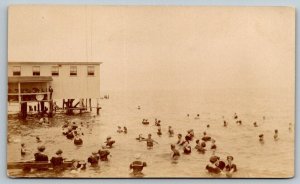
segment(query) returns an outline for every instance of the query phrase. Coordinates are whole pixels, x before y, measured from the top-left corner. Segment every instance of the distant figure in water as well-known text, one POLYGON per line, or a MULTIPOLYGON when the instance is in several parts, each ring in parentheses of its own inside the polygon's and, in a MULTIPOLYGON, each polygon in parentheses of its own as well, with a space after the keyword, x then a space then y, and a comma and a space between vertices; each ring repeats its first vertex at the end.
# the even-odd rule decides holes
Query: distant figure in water
POLYGON ((200 117, 200 115, 198 113, 197 116, 193 119, 199 119, 200 117))
POLYGON ((78 136, 80 135, 76 135, 74 139, 74 144, 77 145, 82 145, 83 144, 83 140, 78 136))
POLYGON ((147 145, 146 143, 148 149, 154 148, 153 147, 153 143, 159 144, 158 143, 157 141, 156 143, 156 141, 152 139, 152 135, 150 134, 148 134, 148 138, 147 138, 141 141, 146 141, 147 145))
POLYGON ((184 154, 190 154, 191 152, 191 145, 190 147, 189 142, 186 138, 186 140, 183 145, 184 154))
POLYGON ((146 125, 150 124, 149 123, 147 119, 143 119, 142 124, 146 125))
POLYGON ((123 131, 126 135, 127 133, 127 127, 125 125, 123 128, 123 131))
POLYGON ((118 128, 117 132, 119 133, 122 133, 123 131, 119 125, 118 128))
POLYGON ((216 142, 215 139, 212 139, 211 143, 212 142, 211 146, 211 150, 215 151, 217 147, 215 143, 216 142))
POLYGON ((141 141, 147 139, 143 137, 142 134, 138 134, 140 135, 136 138, 136 140, 141 141))
POLYGON ((187 118, 188 117, 191 115, 187 114, 187 118))
POLYGON ((93 152, 91 156, 87 159, 87 162, 90 163, 91 166, 93 167, 98 166, 98 163, 100 158, 98 154, 98 152, 93 152))
POLYGON ((203 135, 202 140, 206 142, 206 141, 210 141, 211 139, 211 137, 206 134, 208 133, 204 132, 203 131, 203 135))
POLYGON ((224 120, 223 125, 225 127, 227 127, 228 123, 224 120))
POLYGON ((206 150, 205 147, 206 147, 206 143, 204 142, 200 143, 200 140, 196 140, 196 144, 195 149, 197 149, 198 152, 204 154, 206 150))
POLYGON ((237 167, 236 165, 232 163, 233 159, 233 156, 227 156, 227 163, 225 167, 226 175, 228 177, 232 177, 232 174, 235 172, 237 172, 237 167))
POLYGON ((207 124, 207 128, 210 128, 210 126, 211 125, 207 124))
POLYGON ((47 117, 42 117, 41 119, 40 117, 39 123, 41 124, 45 123, 49 123, 49 121, 47 117))
POLYGON ((159 121, 155 121, 155 126, 161 126, 161 120, 157 120, 159 121))
POLYGON ((159 125, 157 132, 157 135, 160 136, 162 135, 161 128, 159 125))
POLYGON ((182 135, 183 134, 178 134, 178 140, 176 144, 181 145, 183 144, 182 135))
POLYGON ((255 122, 253 123, 254 127, 258 127, 257 122, 255 122))
POLYGON ((174 144, 171 144, 171 149, 173 153, 172 154, 172 159, 176 160, 180 157, 180 153, 179 152, 176 148, 174 144))
POLYGON ((66 136, 68 140, 69 139, 73 139, 74 138, 74 134, 72 130, 69 130, 66 136))
POLYGON ((173 137, 174 133, 174 132, 171 126, 169 126, 168 129, 169 137, 173 137))
POLYGON ((289 123, 289 132, 293 132, 291 131, 293 130, 292 123, 289 123))
POLYGON ((274 137, 273 135, 275 141, 279 140, 278 130, 276 129, 275 129, 274 133, 274 137))
POLYGON ((264 143, 264 136, 265 135, 261 134, 260 133, 259 138, 260 143, 264 143))
POLYGON ((28 150, 27 150, 24 143, 22 143, 21 146, 21 156, 27 155, 26 154, 30 151, 28 150))
POLYGON ((42 142, 39 136, 36 136, 36 142, 38 143, 42 142))
POLYGON ((139 106, 136 108, 139 110, 142 108, 139 106))
POLYGON ((234 113, 234 119, 238 119, 238 117, 237 113, 234 113))
POLYGON ((192 141, 194 136, 194 132, 193 129, 191 129, 187 131, 187 136, 186 134, 185 138, 187 141, 192 141))
POLYGON ((225 163, 222 161, 219 160, 221 159, 217 156, 211 156, 209 162, 210 160, 210 164, 206 165, 206 170, 210 173, 216 174, 220 174, 223 170, 225 167, 225 163))
POLYGON ((112 148, 114 143, 116 142, 113 140, 112 141, 110 136, 109 135, 104 143, 106 143, 106 148, 112 148))
POLYGON ((136 154, 135 157, 135 161, 132 162, 129 167, 130 170, 134 170, 133 171, 131 174, 134 176, 138 176, 142 177, 143 175, 142 171, 145 166, 146 168, 147 164, 146 162, 143 162, 139 159, 141 159, 141 155, 140 154, 136 154))
POLYGON ((242 125, 242 121, 240 120, 236 121, 237 124, 242 125))
POLYGON ((98 152, 99 156, 101 161, 108 161, 108 158, 107 158, 110 154, 109 150, 103 149, 99 149, 98 152))

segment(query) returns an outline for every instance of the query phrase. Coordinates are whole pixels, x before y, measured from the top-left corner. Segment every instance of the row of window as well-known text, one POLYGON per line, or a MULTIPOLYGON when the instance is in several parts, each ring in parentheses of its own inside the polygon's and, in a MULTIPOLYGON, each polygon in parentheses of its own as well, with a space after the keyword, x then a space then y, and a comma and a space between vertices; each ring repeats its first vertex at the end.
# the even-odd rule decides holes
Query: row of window
MULTIPOLYGON (((13 69, 13 76, 21 76, 21 66, 14 66, 13 69)), ((32 72, 33 76, 40 76, 40 66, 32 66, 32 72)), ((93 66, 87 66, 87 75, 90 76, 94 76, 95 74, 95 67, 93 66)), ((52 76, 59 76, 59 66, 52 66, 51 71, 52 76)), ((70 76, 77 76, 77 66, 70 66, 70 76)))

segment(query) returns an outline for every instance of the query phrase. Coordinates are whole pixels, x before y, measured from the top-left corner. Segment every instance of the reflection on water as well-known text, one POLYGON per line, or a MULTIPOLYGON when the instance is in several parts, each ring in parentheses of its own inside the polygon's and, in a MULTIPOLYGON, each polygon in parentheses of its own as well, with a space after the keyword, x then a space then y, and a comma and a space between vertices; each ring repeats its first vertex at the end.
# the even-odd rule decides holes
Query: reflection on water
MULTIPOLYGON (((226 155, 232 155, 239 171, 232 177, 289 177, 294 175, 294 133, 288 130, 289 123, 294 123, 294 100, 293 95, 289 95, 271 92, 243 91, 192 91, 184 92, 180 91, 122 92, 110 92, 110 99, 101 101, 102 110, 101 115, 94 117, 95 113, 72 116, 58 114, 50 120, 50 124, 42 125, 38 124, 36 119, 29 118, 25 121, 19 119, 15 116, 8 116, 8 133, 11 141, 8 145, 8 153, 7 158, 8 162, 33 159, 33 154, 39 144, 44 144, 46 148, 45 152, 51 158, 59 148, 63 150, 63 156, 70 160, 74 159, 85 160, 95 151, 101 148, 107 136, 111 136, 117 142, 110 151, 111 155, 108 162, 101 162, 98 168, 90 167, 83 171, 77 172, 66 171, 59 173, 48 171, 33 171, 26 173, 20 170, 8 170, 10 176, 33 177, 131 177, 129 168, 129 164, 133 161, 135 153, 141 153, 143 161, 147 162, 147 167, 143 169, 144 177, 225 177, 223 176, 210 175, 204 170, 213 152, 209 150, 204 154, 199 154, 194 148, 189 156, 182 154, 176 162, 171 159, 170 143, 177 143, 177 136, 168 137, 168 126, 171 125, 176 135, 180 133, 185 135, 187 130, 194 129, 196 139, 191 143, 192 149, 196 145, 195 140, 201 137, 204 130, 216 140, 217 149, 215 154, 226 160, 226 155), (65 120, 71 120, 76 118, 85 125, 80 130, 84 133, 82 146, 75 146, 72 140, 68 140, 62 134, 62 126, 65 120), (148 133, 152 133, 152 138, 158 142, 153 149, 148 150, 144 141, 140 142, 135 139, 141 133, 145 138, 148 133), (154 124, 154 118, 162 119, 162 137, 156 134, 157 128, 154 124), (31 154, 20 157, 20 143, 25 143, 31 154), (243 121, 243 125, 237 125, 232 117, 235 111, 243 121), (125 126, 129 129, 127 134, 117 132, 117 126, 125 126), (279 141, 273 141, 274 128, 279 130, 279 141), (258 137, 260 133, 264 134, 265 141, 263 145, 259 144, 258 137), (140 122, 145 118, 150 121, 150 125, 144 125, 140 122), (223 128, 223 116, 228 122, 228 126, 223 128), (42 143, 37 143, 35 137, 41 137, 42 143), (195 115, 200 113, 200 119, 194 120, 195 115), (254 121, 258 123, 258 127, 253 126, 254 121), (189 113, 190 117, 185 116, 189 113), (262 120, 264 115, 266 119, 262 120), (210 127, 206 128, 208 123, 210 127)), ((209 142, 206 147, 211 147, 209 142)))

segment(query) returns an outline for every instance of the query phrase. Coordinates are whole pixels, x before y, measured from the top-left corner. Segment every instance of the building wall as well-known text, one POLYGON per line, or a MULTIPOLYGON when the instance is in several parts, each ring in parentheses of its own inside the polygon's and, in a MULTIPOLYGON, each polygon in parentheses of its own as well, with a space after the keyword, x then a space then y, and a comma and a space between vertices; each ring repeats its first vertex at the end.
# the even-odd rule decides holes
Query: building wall
POLYGON ((13 76, 13 66, 21 66, 21 76, 33 76, 32 66, 40 66, 40 76, 50 76, 54 79, 52 80, 51 85, 54 91, 53 94, 53 99, 81 98, 100 98, 100 64, 92 64, 84 65, 86 64, 73 65, 77 66, 77 76, 70 76, 70 66, 72 65, 66 64, 61 65, 49 64, 44 64, 40 65, 36 64, 9 64, 8 69, 8 77, 13 76), (95 72, 94 76, 88 76, 87 71, 87 66, 95 66, 95 72), (52 67, 53 66, 59 66, 59 76, 52 76, 52 67))

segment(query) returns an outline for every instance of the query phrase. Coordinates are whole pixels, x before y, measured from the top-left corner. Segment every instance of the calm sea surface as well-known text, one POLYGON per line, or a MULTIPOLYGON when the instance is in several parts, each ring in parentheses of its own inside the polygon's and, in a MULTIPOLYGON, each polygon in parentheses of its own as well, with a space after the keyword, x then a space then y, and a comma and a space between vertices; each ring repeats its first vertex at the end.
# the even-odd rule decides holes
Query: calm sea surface
MULTIPOLYGON (((135 153, 141 153, 143 159, 148 165, 143 171, 145 177, 225 177, 208 175, 205 168, 212 153, 209 149, 204 156, 193 150, 191 155, 182 155, 176 164, 172 163, 170 145, 178 140, 176 136, 170 138, 167 133, 168 125, 172 126, 176 134, 180 133, 184 135, 188 129, 194 129, 196 138, 201 138, 203 131, 205 131, 216 140, 217 149, 216 154, 226 161, 226 155, 232 155, 239 171, 232 177, 291 177, 294 173, 294 129, 289 132, 289 123, 294 124, 294 93, 283 93, 279 90, 276 92, 272 90, 239 90, 168 91, 141 91, 129 92, 113 91, 107 92, 110 96, 109 100, 101 100, 101 115, 94 117, 95 112, 72 116, 68 116, 61 114, 56 114, 54 118, 50 120, 50 125, 39 125, 37 119, 29 118, 23 122, 13 115, 8 116, 8 129, 9 137, 12 142, 8 143, 8 151, 7 158, 8 162, 31 160, 38 145, 43 144, 47 147, 45 151, 51 159, 58 149, 63 149, 63 156, 70 160, 74 159, 85 160, 90 156, 93 151, 97 151, 103 145, 107 136, 112 136, 116 141, 114 148, 110 150, 112 155, 107 162, 100 162, 100 168, 90 168, 75 174, 67 170, 59 174, 48 171, 32 171, 26 174, 19 170, 8 170, 10 176, 38 177, 130 177, 129 164, 133 161, 135 153), (65 120, 74 120, 85 123, 81 129, 84 133, 83 140, 83 145, 79 147, 75 146, 71 140, 67 140, 62 134, 62 126, 65 120), (145 136, 149 133, 153 134, 152 138, 158 142, 152 150, 147 150, 145 142, 139 142, 134 139, 140 134, 145 136), (162 134, 161 138, 156 134, 157 128, 154 124, 155 117, 162 121, 162 134), (20 143, 25 143, 27 148, 33 152, 24 157, 20 155, 20 143), (117 126, 127 126, 128 134, 117 134, 117 126), (233 119, 233 115, 236 111, 243 123, 240 127, 233 119), (274 129, 278 129, 280 138, 277 142, 273 140, 274 129), (258 136, 262 132, 265 136, 265 141, 263 145, 259 143, 258 136), (142 118, 146 118, 150 121, 150 125, 141 125, 142 118), (229 123, 228 127, 223 127, 223 116, 229 123), (35 136, 40 136, 42 143, 36 143, 35 136), (199 120, 194 119, 197 113, 201 115, 199 120), (258 123, 259 127, 253 127, 254 120, 258 123), (137 106, 141 106, 141 110, 137 110, 137 106), (191 117, 186 117, 188 112, 191 117), (205 127, 210 123, 210 128, 205 127)), ((195 143, 195 138, 191 144, 194 149, 195 143)), ((211 147, 209 142, 206 147, 211 147)))

